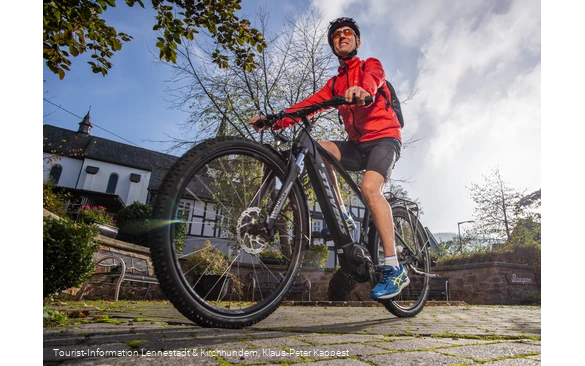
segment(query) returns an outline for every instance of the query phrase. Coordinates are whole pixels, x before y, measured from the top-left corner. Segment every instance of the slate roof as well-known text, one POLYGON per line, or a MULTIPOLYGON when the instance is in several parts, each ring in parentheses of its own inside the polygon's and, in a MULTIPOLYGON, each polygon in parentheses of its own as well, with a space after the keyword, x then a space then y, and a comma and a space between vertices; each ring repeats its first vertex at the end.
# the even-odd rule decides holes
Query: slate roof
POLYGON ((151 177, 149 185, 149 190, 155 190, 159 187, 166 172, 179 157, 141 148, 102 138, 93 136, 83 136, 74 131, 50 125, 43 125, 43 132, 44 140, 43 147, 43 151, 82 160, 87 158, 119 165, 136 168, 151 172, 151 177))

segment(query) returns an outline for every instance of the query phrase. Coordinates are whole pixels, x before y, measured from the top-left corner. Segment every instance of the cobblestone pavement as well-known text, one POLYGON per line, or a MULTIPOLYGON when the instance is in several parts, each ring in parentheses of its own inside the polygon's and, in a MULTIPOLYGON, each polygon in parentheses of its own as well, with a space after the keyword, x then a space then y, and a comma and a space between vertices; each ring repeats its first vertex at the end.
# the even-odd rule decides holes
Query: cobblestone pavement
POLYGON ((397 318, 382 307, 326 306, 282 306, 268 318, 249 328, 237 330, 201 328, 179 314, 169 302, 89 301, 63 303, 51 307, 69 311, 72 317, 78 313, 82 316, 78 323, 62 327, 44 328, 43 341, 44 364, 82 365, 141 365, 145 364, 180 365, 236 365, 259 364, 268 365, 305 364, 319 366, 352 365, 456 365, 479 364, 492 366, 541 365, 541 307, 526 306, 428 306, 415 318, 397 318))

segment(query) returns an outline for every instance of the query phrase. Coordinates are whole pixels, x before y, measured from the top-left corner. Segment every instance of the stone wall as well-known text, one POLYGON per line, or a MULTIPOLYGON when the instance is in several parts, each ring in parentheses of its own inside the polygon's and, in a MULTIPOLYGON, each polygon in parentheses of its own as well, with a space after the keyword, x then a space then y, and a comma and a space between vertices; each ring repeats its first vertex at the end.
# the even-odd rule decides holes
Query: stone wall
MULTIPOLYGON (((148 267, 148 275, 154 276, 154 270, 150 256, 150 252, 149 248, 106 237, 99 234, 96 239, 100 244, 100 250, 95 256, 96 261, 104 255, 104 252, 109 252, 127 255, 146 260, 148 267)), ((119 300, 158 299, 164 299, 165 297, 159 285, 149 285, 144 283, 123 281, 120 289, 119 300)), ((89 283, 84 293, 83 299, 97 299, 101 300, 114 299, 115 293, 115 283, 111 284, 93 284, 89 283)), ((63 298, 71 298, 76 297, 80 288, 70 288, 63 293, 63 298)))
POLYGON ((452 300, 464 301, 470 304, 521 304, 540 291, 535 282, 534 266, 497 262, 488 263, 475 263, 471 264, 437 267, 432 271, 444 277, 449 277, 450 292, 452 300))
MULTIPOLYGON (((146 260, 149 268, 149 276, 154 274, 149 248, 144 247, 99 235, 97 239, 100 244, 100 251, 95 257, 97 259, 103 255, 102 251, 109 251, 122 254, 129 255, 146 260)), ((333 275, 334 269, 330 268, 301 268, 299 275, 303 281, 309 280, 311 283, 311 301, 327 301, 329 282, 333 275)), ((146 294, 147 284, 137 283, 124 281, 121 285, 119 300, 135 300, 144 299, 146 294)), ((89 284, 84 293, 83 299, 113 299, 115 291, 115 284, 89 284)), ((251 265, 242 264, 239 269, 244 291, 248 288, 249 278, 248 273, 254 269, 251 265)), ((165 295, 157 284, 151 286, 145 299, 165 299, 165 295)), ((76 297, 80 288, 70 288, 62 293, 62 298, 67 299, 71 299, 76 297)), ((287 300, 299 301, 302 299, 301 294, 297 293, 288 295, 287 300)), ((273 266, 274 274, 285 270, 285 266, 273 266)), ((304 299, 307 299, 306 294, 304 299)))
MULTIPOLYGON (((441 266, 433 268, 432 272, 449 278, 450 292, 450 299, 454 301, 464 301, 469 304, 520 304, 540 293, 540 289, 536 283, 534 266, 496 262, 447 266, 441 266)), ((329 284, 334 274, 334 268, 301 268, 299 274, 303 281, 307 280, 311 281, 311 301, 330 301, 329 294, 329 284)), ((98 235, 97 239, 100 243, 100 249, 146 259, 149 269, 149 275, 154 275, 149 249, 148 248, 98 235)), ((120 299, 129 299, 133 300, 145 298, 147 284, 123 282, 120 294, 120 299)), ((89 285, 83 298, 92 299, 114 299, 114 285, 89 285)), ((147 299, 165 299, 164 295, 158 285, 152 285, 148 292, 147 299)), ((80 288, 71 288, 63 293, 63 297, 68 298, 75 297, 80 288)), ((242 266, 241 276, 244 281, 244 289, 247 288, 247 279, 245 275, 249 270, 242 266)), ((291 295, 288 300, 301 300, 300 294, 291 295)), ((369 293, 369 283, 359 287, 366 287, 364 294, 369 293)), ((368 300, 359 294, 355 300, 363 301, 368 300)), ((44 215, 54 215, 44 209, 44 215)))
POLYGON ((333 276, 335 269, 333 268, 301 268, 299 274, 304 281, 308 279, 311 283, 311 301, 328 301, 328 293, 329 283, 333 276))
MULTIPOLYGON (((453 266, 436 268, 432 271, 443 277, 449 277, 451 301, 464 301, 469 304, 518 304, 522 303, 539 291, 535 281, 534 270, 533 266, 495 262, 453 266)), ((334 268, 301 268, 299 275, 303 281, 307 280, 311 281, 311 301, 331 301, 329 294, 329 288, 330 282, 334 275, 334 268)), ((150 275, 153 275, 152 265, 148 248, 143 247, 100 236, 98 239, 102 245, 102 249, 146 259, 149 264, 150 275)), ((146 284, 123 282, 120 294, 120 299, 133 300, 144 299, 146 292, 146 284)), ((114 285, 103 285, 89 285, 83 298, 92 299, 113 299, 114 293, 114 285)), ((362 284, 349 294, 346 300, 363 301, 369 301, 370 284, 362 284)), ((147 299, 166 299, 159 286, 155 285, 149 289, 147 299)), ((248 288, 248 278, 247 273, 253 269, 242 265, 240 269, 240 274, 244 291, 248 288)), ((300 294, 290 294, 286 299, 297 301, 302 299, 300 294)), ((77 295, 78 288, 73 288, 66 291, 69 297, 77 295)), ((279 268, 274 268, 277 273, 279 268)))
MULTIPOLYGON (((100 252, 96 253, 94 257, 96 261, 103 256, 103 251, 108 251, 127 255, 146 260, 148 265, 148 274, 154 277, 154 271, 150 256, 150 250, 145 247, 106 237, 102 235, 97 235, 96 239, 100 245, 100 252)), ((126 299, 130 300, 145 299, 165 299, 164 294, 158 285, 150 285, 149 289, 147 284, 124 281, 121 287, 119 297, 120 300, 126 299)), ((115 284, 89 284, 86 288, 83 299, 114 299, 115 291, 115 284)), ((61 298, 66 299, 75 299, 80 289, 80 287, 69 288, 61 293, 61 298)), ((49 216, 58 219, 58 216, 43 208, 43 216, 49 216)))

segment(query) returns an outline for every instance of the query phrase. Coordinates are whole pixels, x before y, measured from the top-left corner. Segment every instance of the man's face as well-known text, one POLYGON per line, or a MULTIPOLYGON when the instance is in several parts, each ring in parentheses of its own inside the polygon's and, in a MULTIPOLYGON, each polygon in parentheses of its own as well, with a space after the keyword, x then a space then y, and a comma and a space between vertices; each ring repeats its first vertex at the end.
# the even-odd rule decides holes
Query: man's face
POLYGON ((333 34, 333 44, 337 55, 341 57, 345 56, 355 49, 360 47, 360 40, 356 36, 352 29, 346 25, 335 30, 333 34))

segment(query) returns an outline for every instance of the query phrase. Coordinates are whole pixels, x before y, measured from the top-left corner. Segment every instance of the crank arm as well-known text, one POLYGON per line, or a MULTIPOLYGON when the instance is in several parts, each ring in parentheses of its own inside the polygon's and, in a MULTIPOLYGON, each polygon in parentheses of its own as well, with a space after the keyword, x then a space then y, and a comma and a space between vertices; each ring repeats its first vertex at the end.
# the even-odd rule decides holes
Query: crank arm
POLYGON ((439 275, 437 274, 435 274, 423 272, 412 266, 408 265, 408 266, 412 271, 413 272, 419 275, 423 275, 429 277, 439 277, 439 275))

